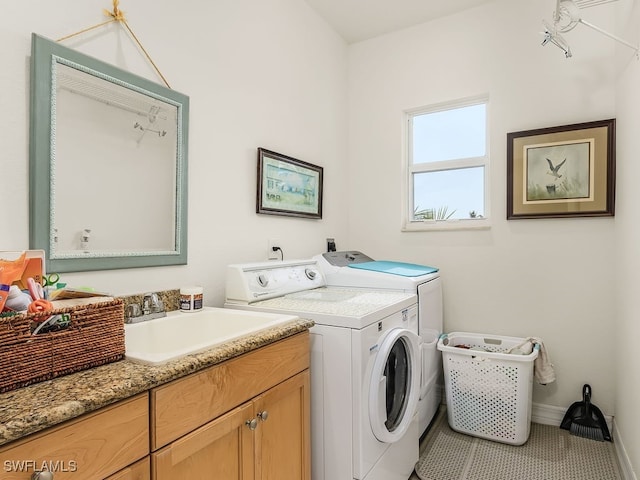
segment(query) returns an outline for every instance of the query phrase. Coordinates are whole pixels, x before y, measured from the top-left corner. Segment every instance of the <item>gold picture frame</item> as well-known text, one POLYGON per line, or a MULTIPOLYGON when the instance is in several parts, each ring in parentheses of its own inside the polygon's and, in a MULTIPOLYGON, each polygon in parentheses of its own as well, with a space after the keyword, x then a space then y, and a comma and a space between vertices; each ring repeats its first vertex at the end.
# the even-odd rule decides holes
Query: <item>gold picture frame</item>
POLYGON ((598 121, 508 133, 507 138, 507 219, 554 218, 588 216, 614 216, 615 192, 615 118, 598 121))

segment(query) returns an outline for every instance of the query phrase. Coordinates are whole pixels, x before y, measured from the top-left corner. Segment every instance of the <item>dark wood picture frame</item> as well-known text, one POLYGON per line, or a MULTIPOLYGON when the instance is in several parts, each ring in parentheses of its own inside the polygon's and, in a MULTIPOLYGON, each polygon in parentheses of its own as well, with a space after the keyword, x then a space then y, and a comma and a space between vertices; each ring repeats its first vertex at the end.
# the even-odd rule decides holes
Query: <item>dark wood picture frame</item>
POLYGON ((507 138, 507 219, 517 219, 607 216, 614 216, 615 198, 615 119, 597 121, 508 133, 507 138))
POLYGON ((322 219, 323 183, 323 168, 285 155, 262 148, 258 148, 257 177, 257 192, 256 213, 263 214, 290 216, 317 219, 322 219))

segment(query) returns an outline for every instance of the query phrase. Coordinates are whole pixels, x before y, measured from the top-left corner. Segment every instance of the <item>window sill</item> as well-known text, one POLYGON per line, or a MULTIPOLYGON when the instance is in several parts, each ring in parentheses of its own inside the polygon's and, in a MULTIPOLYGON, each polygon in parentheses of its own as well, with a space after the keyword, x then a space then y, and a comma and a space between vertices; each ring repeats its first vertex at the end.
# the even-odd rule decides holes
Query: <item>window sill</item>
POLYGON ((434 220, 404 222, 402 229, 403 232, 438 231, 471 230, 486 230, 491 228, 491 223, 489 219, 485 218, 481 219, 472 219, 450 220, 432 221, 434 220))

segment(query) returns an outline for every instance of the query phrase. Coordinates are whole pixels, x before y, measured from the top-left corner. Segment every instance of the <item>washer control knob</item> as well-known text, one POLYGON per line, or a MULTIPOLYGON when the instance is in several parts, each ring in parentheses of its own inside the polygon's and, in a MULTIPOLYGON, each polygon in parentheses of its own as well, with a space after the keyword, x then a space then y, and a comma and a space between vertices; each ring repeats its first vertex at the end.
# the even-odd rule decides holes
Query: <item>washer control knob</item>
POLYGON ((306 268, 308 269, 305 269, 305 273, 308 279, 313 280, 317 277, 317 271, 310 268, 306 268))
POLYGON ((265 287, 267 286, 269 282, 269 278, 264 274, 259 274, 257 278, 257 281, 260 286, 265 287))

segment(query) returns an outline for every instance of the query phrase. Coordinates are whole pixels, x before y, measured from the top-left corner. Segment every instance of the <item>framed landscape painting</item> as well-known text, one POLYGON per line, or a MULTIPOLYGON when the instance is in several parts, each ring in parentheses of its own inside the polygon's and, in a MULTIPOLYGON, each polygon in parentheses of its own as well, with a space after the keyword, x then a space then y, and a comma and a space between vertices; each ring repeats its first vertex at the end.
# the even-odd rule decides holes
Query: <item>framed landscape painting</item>
POLYGON ((256 213, 302 217, 318 219, 322 218, 323 168, 291 157, 262 148, 258 148, 258 161, 257 196, 256 213))

